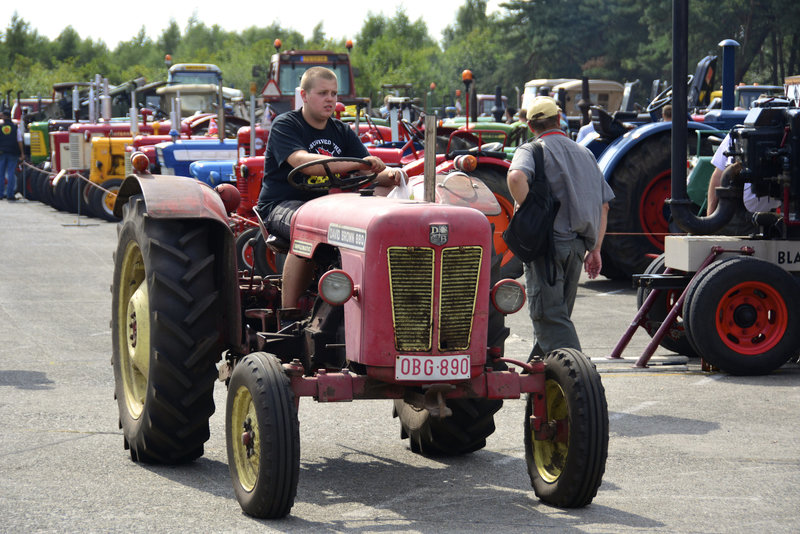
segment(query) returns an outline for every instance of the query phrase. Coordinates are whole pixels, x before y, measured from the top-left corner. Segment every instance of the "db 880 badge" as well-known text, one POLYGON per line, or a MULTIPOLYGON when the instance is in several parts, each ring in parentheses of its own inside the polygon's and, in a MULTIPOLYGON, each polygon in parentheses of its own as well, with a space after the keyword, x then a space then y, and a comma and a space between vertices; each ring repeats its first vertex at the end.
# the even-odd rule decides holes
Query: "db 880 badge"
POLYGON ((447 243, 449 236, 449 228, 448 224, 430 224, 430 231, 429 235, 430 243, 436 246, 441 246, 447 243))

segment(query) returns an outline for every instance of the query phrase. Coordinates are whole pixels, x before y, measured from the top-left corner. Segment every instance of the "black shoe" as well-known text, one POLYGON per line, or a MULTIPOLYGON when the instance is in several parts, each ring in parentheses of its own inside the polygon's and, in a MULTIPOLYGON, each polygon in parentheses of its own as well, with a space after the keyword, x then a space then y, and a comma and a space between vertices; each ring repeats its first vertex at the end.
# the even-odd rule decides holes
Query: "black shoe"
POLYGON ((7 198, 7 200, 12 202, 16 202, 18 200, 14 197, 10 197, 12 198, 7 198))

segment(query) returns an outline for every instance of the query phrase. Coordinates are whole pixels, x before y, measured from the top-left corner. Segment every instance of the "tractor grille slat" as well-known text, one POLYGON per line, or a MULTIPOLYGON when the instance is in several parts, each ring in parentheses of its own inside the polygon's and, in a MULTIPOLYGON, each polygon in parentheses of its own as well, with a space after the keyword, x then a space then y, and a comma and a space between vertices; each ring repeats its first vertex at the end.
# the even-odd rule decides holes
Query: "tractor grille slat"
POLYGON ((433 304, 434 250, 428 248, 390 247, 388 251, 390 281, 396 349, 401 350, 427 351, 431 348, 433 304))
POLYGON ((70 155, 69 168, 73 170, 78 169, 83 169, 82 162, 81 134, 77 133, 70 133, 69 140, 69 153, 70 155))
POLYGON ((439 318, 439 349, 443 351, 452 350, 461 350, 469 348, 482 254, 482 247, 457 247, 442 250, 442 261, 439 318))
POLYGON ((133 170, 131 160, 132 152, 130 152, 126 151, 124 158, 124 167, 125 176, 127 176, 133 173, 133 170))

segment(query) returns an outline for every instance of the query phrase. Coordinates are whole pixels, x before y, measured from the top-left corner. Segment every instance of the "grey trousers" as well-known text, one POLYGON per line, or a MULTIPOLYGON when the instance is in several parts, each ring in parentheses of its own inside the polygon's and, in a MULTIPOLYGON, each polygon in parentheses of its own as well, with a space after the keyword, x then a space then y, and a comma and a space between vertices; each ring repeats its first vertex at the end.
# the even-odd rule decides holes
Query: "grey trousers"
POLYGON ((555 285, 550 286, 547 281, 545 263, 544 259, 538 259, 525 265, 526 287, 530 316, 532 320, 535 342, 531 356, 540 356, 559 348, 573 348, 581 351, 580 343, 571 317, 586 250, 583 240, 578 238, 572 240, 555 242, 555 267, 556 276, 555 285))

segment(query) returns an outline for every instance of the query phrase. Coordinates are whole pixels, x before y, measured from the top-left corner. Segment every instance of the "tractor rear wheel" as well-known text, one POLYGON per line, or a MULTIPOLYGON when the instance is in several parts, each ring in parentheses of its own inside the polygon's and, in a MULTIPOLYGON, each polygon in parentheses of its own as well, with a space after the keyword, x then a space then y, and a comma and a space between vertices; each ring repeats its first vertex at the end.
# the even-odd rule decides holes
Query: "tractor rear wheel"
POLYGON ((514 200, 509 191, 506 178, 507 169, 496 165, 479 165, 472 174, 481 179, 495 196, 501 208, 501 214, 488 218, 494 226, 494 232, 493 241, 497 254, 501 256, 501 278, 518 279, 523 273, 523 264, 508 248, 502 238, 502 233, 506 229, 514 211, 514 200))
MULTIPOLYGON (((647 315, 644 327, 648 334, 653 337, 661 326, 669 312, 682 293, 682 289, 665 289, 660 291, 647 315)), ((671 325, 669 330, 660 342, 661 346, 676 353, 691 357, 697 357, 697 353, 687 338, 682 313, 680 313, 671 325)), ((664 254, 661 254, 651 262, 643 274, 662 274, 665 270, 665 263, 664 254)), ((641 308, 651 291, 644 287, 639 287, 637 291, 637 309, 641 308)))
POLYGON ((663 252, 664 233, 669 231, 670 212, 664 201, 670 196, 671 160, 670 131, 665 131, 648 138, 632 148, 617 165, 608 181, 615 194, 608 213, 607 232, 602 249, 603 275, 613 279, 628 278, 633 274, 643 272, 650 262, 646 254, 658 254, 663 252))
POLYGON ((102 189, 93 187, 89 197, 91 210, 97 217, 112 222, 119 220, 113 213, 118 190, 123 182, 119 179, 112 179, 104 181, 101 185, 102 189))
POLYGON ((769 373, 781 366, 798 353, 800 346, 800 331, 796 328, 800 321, 800 286, 795 278, 777 265, 751 257, 744 257, 722 263, 708 273, 698 284, 692 296, 687 323, 695 347, 706 362, 728 373, 736 375, 753 375, 769 373))
POLYGON ((299 424, 290 383, 277 357, 262 352, 249 354, 236 365, 230 379, 226 408, 226 440, 229 467, 237 500, 245 513, 258 518, 280 518, 289 514, 295 499, 299 473, 300 449, 299 424))
POLYGON ((458 455, 473 452, 484 447, 486 443, 486 438, 494 432, 495 428, 493 416, 502 406, 502 400, 476 399, 450 399, 445 403, 453 412, 451 416, 444 418, 433 417, 427 409, 417 407, 400 399, 395 399, 394 404, 395 416, 400 418, 401 426, 401 438, 410 438, 410 447, 413 452, 429 455, 458 455))
POLYGON ((575 349, 561 349, 548 353, 545 357, 545 394, 528 394, 524 426, 525 454, 528 472, 536 495, 543 502, 560 507, 570 508, 588 505, 593 499, 602 481, 608 452, 609 427, 607 406, 603 385, 595 367, 585 355, 575 349), (534 403, 545 402, 545 416, 538 439, 530 420, 535 411, 534 403))
POLYGON ((125 443, 134 461, 172 464, 194 460, 203 454, 203 445, 209 438, 209 419, 214 411, 213 389, 218 373, 215 365, 221 355, 221 299, 215 282, 214 255, 210 248, 210 228, 194 220, 168 220, 145 217, 145 206, 142 196, 135 196, 125 205, 114 261, 114 274, 112 286, 112 332, 115 391, 125 443))
POLYGON ((259 232, 259 228, 252 227, 245 230, 236 237, 236 257, 237 265, 240 270, 252 270, 254 266, 254 248, 250 242, 251 239, 258 236, 259 232))

